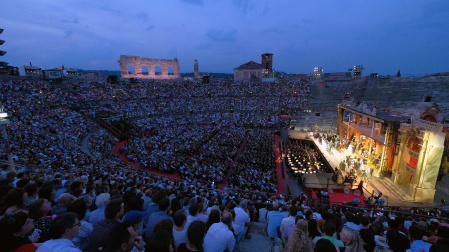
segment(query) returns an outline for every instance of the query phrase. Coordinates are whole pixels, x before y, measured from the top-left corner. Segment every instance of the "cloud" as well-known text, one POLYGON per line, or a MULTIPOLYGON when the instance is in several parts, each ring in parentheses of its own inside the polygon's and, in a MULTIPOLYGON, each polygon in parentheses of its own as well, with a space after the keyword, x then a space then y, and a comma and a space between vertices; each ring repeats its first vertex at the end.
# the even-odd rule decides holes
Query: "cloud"
POLYGON ((208 44, 200 44, 196 46, 195 45, 195 49, 199 50, 203 51, 201 50, 206 50, 211 48, 212 47, 211 43, 206 43, 208 44))
POLYGON ((151 25, 147 27, 146 30, 149 31, 153 29, 154 27, 154 25, 151 25))
POLYGON ((105 11, 117 14, 122 14, 122 12, 118 10, 113 9, 110 7, 106 5, 101 8, 101 9, 105 11))
POLYGON ((182 1, 187 3, 199 5, 203 5, 204 4, 203 0, 182 0, 182 1))
POLYGON ((17 30, 23 30, 31 32, 39 32, 40 34, 45 33, 56 35, 59 35, 64 34, 63 30, 52 26, 55 24, 48 25, 42 24, 35 23, 37 22, 18 21, 7 19, 0 18, 0 23, 5 26, 17 30))
POLYGON ((312 24, 314 22, 313 19, 304 18, 300 20, 305 24, 312 24))
POLYGON ((141 13, 136 14, 136 18, 137 17, 144 20, 148 20, 149 18, 149 14, 144 12, 139 12, 141 13))
POLYGON ((67 30, 65 31, 64 32, 65 35, 63 36, 66 38, 68 38, 72 36, 73 32, 72 30, 67 30))
POLYGON ((62 19, 59 21, 62 23, 70 23, 79 24, 79 19, 77 18, 72 19, 74 20, 62 19))
POLYGON ((211 40, 219 42, 232 42, 236 40, 236 38, 237 30, 235 29, 228 31, 214 29, 210 29, 206 32, 207 38, 208 36, 211 40))
POLYGON ((242 13, 247 13, 248 9, 253 9, 254 7, 255 6, 250 4, 250 0, 232 0, 232 4, 237 8, 242 10, 244 12, 242 13))
POLYGON ((268 14, 269 10, 267 2, 264 3, 263 13, 261 13, 265 16, 268 14))
POLYGON ((271 28, 265 29, 260 32, 263 35, 276 34, 280 34, 284 33, 279 29, 280 28, 275 27, 271 28))

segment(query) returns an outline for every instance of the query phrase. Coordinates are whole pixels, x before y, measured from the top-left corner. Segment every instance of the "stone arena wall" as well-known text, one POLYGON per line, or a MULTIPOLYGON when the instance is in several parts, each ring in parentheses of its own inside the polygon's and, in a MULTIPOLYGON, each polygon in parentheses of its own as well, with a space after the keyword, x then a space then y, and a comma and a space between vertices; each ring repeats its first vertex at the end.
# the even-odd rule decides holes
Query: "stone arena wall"
POLYGON ((138 56, 133 56, 121 55, 121 56, 118 62, 120 66, 122 78, 151 79, 175 79, 180 77, 180 70, 179 63, 177 58, 171 59, 163 59, 145 58, 141 58, 138 56), (160 75, 155 74, 155 66, 160 66, 162 71, 160 75), (129 64, 133 66, 135 71, 133 74, 129 74, 128 69, 129 64), (142 74, 142 66, 146 66, 148 69, 148 74, 142 74), (174 71, 173 75, 168 75, 168 69, 171 65, 174 71))
POLYGON ((298 119, 296 123, 297 127, 310 128, 317 124, 324 129, 335 129, 337 120, 337 105, 341 103, 344 98, 346 93, 349 93, 350 98, 360 102, 364 102, 371 107, 377 106, 381 110, 385 109, 390 111, 389 113, 394 114, 398 113, 405 116, 415 113, 418 109, 431 106, 433 103, 437 103, 439 107, 443 112, 446 121, 449 120, 449 77, 445 76, 428 76, 426 77, 400 78, 365 80, 356 80, 348 82, 330 82, 325 84, 325 86, 321 86, 319 81, 313 81, 309 82, 310 95, 308 106, 310 113, 299 112, 297 116, 298 119), (431 102, 424 102, 425 96, 431 96, 431 102), (315 116, 316 111, 320 113, 320 116, 315 116))

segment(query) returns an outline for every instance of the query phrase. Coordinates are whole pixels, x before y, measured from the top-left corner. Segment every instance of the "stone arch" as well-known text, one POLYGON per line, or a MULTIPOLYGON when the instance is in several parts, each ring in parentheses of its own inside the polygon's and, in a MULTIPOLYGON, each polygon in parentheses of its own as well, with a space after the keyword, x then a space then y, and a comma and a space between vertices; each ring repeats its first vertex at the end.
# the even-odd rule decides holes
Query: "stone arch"
POLYGON ((146 65, 142 65, 141 72, 142 70, 142 75, 149 75, 149 69, 146 65))
POLYGON ((179 63, 177 58, 171 59, 162 59, 146 58, 142 58, 138 56, 133 56, 121 55, 118 62, 120 66, 122 78, 155 79, 171 79, 180 78, 180 72, 179 63), (128 65, 132 65, 135 69, 133 74, 130 74, 128 70, 128 65), (145 74, 144 66, 148 67, 148 75, 145 74), (173 71, 168 71, 169 67, 173 68, 173 71), (155 68, 160 65, 160 70, 155 68), (156 75, 155 72, 162 73, 156 75))
POLYGON ((128 64, 127 69, 128 74, 133 75, 136 73, 134 65, 130 64, 128 64))
POLYGON ((441 119, 441 118, 439 115, 443 112, 435 102, 432 106, 426 108, 424 112, 421 114, 420 118, 427 121, 439 123, 441 119))
POLYGON ((154 75, 162 75, 162 70, 161 66, 157 65, 154 67, 154 75))
POLYGON ((168 66, 167 71, 167 75, 174 75, 174 68, 172 66, 168 66))

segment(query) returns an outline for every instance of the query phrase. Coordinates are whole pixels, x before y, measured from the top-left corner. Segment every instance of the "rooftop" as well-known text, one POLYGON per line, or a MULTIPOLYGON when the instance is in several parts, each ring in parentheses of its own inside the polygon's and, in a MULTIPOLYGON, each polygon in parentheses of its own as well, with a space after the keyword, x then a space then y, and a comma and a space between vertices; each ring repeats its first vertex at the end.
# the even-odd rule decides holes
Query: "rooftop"
POLYGON ((263 69, 263 66, 260 64, 253 61, 252 61, 245 63, 234 69, 263 69))

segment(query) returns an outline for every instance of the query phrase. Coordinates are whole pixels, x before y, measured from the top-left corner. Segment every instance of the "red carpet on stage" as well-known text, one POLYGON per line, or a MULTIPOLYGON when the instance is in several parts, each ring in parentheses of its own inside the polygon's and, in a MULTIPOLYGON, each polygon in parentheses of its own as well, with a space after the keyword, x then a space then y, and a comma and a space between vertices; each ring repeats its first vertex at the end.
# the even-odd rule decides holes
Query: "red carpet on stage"
POLYGON ((140 164, 129 160, 122 154, 119 152, 120 148, 121 148, 125 145, 127 141, 125 140, 126 141, 122 141, 117 144, 113 151, 114 151, 115 154, 126 163, 130 165, 135 169, 138 170, 152 173, 156 175, 162 176, 175 179, 181 179, 180 175, 168 174, 158 171, 150 170, 151 169, 146 169, 142 168, 140 164))
POLYGON ((275 147, 276 167, 276 173, 278 189, 278 195, 281 194, 289 194, 288 185, 288 176, 284 170, 285 176, 284 180, 283 178, 282 180, 281 161, 281 155, 280 151, 279 142, 281 138, 276 133, 275 136, 275 147))
MULTIPOLYGON (((366 200, 366 197, 362 195, 357 196, 354 194, 354 190, 350 190, 349 194, 345 193, 343 189, 336 189, 334 188, 332 193, 328 191, 330 202, 331 200, 333 204, 336 204, 344 202, 352 202, 353 199, 359 199, 361 203, 364 203, 364 200, 366 200)), ((316 195, 320 190, 327 192, 327 189, 312 189, 316 195)))

